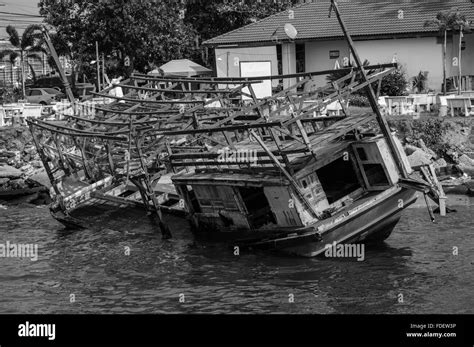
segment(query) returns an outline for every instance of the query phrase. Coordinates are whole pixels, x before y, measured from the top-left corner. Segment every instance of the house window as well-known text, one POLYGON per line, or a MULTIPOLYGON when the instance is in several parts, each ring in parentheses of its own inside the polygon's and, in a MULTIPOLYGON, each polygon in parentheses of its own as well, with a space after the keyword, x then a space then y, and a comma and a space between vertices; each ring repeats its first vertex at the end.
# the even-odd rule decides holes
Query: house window
POLYGON ((332 59, 338 59, 340 56, 340 51, 338 50, 333 50, 329 51, 329 58, 332 59))
POLYGON ((281 75, 283 74, 282 61, 282 45, 278 44, 279 45, 276 45, 277 56, 278 66, 278 74, 281 75))
POLYGON ((296 44, 296 72, 299 73, 305 72, 305 44, 296 44))

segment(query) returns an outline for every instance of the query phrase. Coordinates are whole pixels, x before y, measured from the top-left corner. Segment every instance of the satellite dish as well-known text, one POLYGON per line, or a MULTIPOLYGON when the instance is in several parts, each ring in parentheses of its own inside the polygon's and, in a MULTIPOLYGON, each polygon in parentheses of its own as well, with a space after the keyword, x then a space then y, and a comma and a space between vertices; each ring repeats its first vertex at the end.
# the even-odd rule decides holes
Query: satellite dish
POLYGON ((296 37, 298 33, 296 29, 292 24, 288 23, 284 25, 284 30, 287 36, 292 40, 294 40, 296 37))

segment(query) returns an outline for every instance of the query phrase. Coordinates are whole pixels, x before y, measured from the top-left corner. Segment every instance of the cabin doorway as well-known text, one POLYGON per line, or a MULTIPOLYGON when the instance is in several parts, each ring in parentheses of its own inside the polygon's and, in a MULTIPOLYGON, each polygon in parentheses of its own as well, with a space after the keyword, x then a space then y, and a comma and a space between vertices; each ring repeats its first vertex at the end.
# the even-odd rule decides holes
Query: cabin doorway
POLYGON ((359 189, 361 186, 353 165, 350 160, 345 160, 341 158, 317 170, 317 175, 320 181, 322 187, 326 195, 329 204, 332 204, 359 189))
POLYGON ((263 225, 271 223, 276 224, 276 220, 271 210, 270 205, 266 196, 265 195, 263 187, 240 187, 239 190, 242 200, 247 210, 248 214, 248 218, 251 228, 256 229, 262 227, 263 225))

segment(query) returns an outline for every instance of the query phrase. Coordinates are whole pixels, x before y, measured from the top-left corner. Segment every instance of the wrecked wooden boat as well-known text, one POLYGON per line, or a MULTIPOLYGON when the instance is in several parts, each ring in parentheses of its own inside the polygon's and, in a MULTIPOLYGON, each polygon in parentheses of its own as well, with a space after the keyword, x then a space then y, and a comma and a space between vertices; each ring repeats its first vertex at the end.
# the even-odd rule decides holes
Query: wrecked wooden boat
MULTIPOLYGON (((169 154, 170 167, 176 170, 192 166, 191 172, 182 172, 171 178, 184 202, 195 234, 207 239, 223 240, 235 246, 276 250, 308 257, 320 255, 333 243, 367 242, 384 240, 389 236, 401 217, 401 212, 416 200, 416 190, 428 193, 429 186, 411 176, 413 172, 401 144, 390 130, 384 117, 378 107, 372 84, 380 80, 390 69, 369 72, 363 67, 338 11, 336 2, 331 2, 350 46, 361 75, 360 80, 353 73, 333 83, 335 94, 318 101, 317 95, 328 95, 322 90, 296 93, 297 84, 270 98, 275 102, 282 99, 290 101, 266 113, 257 99, 254 105, 262 118, 243 126, 220 123, 216 126, 180 132, 178 133, 192 135, 234 131, 236 137, 227 136, 228 146, 217 150, 169 154), (374 114, 349 116, 343 106, 344 117, 328 126, 329 117, 319 117, 322 107, 335 100, 343 103, 343 97, 360 88, 366 88, 374 114), (377 120, 382 136, 362 131, 365 124, 377 120), (240 129, 249 134, 246 140, 241 139, 240 129)), ((305 76, 290 76, 301 78, 303 83, 305 76)), ((254 94, 250 85, 250 94, 254 94)))
POLYGON ((105 105, 96 106, 91 114, 82 114, 79 109, 65 115, 65 124, 37 119, 28 121, 36 145, 52 184, 54 202, 50 209, 57 220, 69 227, 104 228, 128 231, 132 224, 143 229, 160 230, 165 238, 171 237, 172 231, 164 215, 170 213, 185 215, 200 240, 222 241, 231 246, 271 249, 304 256, 315 256, 322 253, 328 244, 379 241, 388 237, 400 218, 402 211, 415 201, 415 191, 434 196, 431 185, 414 177, 402 147, 390 129, 377 104, 381 80, 396 69, 396 64, 363 66, 338 11, 336 2, 332 0, 332 8, 336 13, 355 59, 356 67, 288 75, 229 78, 187 78, 153 77, 138 74, 96 95, 113 101, 105 105), (373 112, 368 114, 352 114, 347 106, 348 96, 359 90, 366 90, 373 112), (254 87, 266 80, 284 80, 298 81, 288 88, 264 97, 258 97, 254 87), (322 88, 305 88, 314 77, 328 74, 345 72, 341 78, 322 88), (338 112, 331 114, 330 105, 338 104, 338 112), (115 88, 121 88, 125 93, 108 93, 115 88), (380 136, 373 132, 374 124, 378 124, 380 136), (376 93, 372 87, 376 84, 380 85, 376 93))
MULTIPOLYGON (((170 157, 171 166, 180 168, 182 158, 191 158, 197 162, 205 160, 203 167, 198 164, 191 172, 186 172, 172 176, 173 182, 184 201, 193 227, 197 235, 207 239, 226 241, 236 246, 257 248, 274 249, 305 256, 314 256, 324 252, 326 244, 347 242, 380 241, 388 237, 400 218, 402 210, 416 201, 414 189, 399 186, 404 177, 398 172, 396 163, 391 155, 386 139, 382 136, 360 134, 355 136, 348 133, 375 119, 374 115, 350 116, 319 132, 308 134, 308 145, 293 142, 280 142, 280 149, 264 142, 256 132, 252 134, 257 142, 235 144, 235 153, 251 153, 240 160, 219 161, 219 152, 214 158, 215 162, 211 163, 209 153, 189 155, 177 154, 170 157)), ((392 136, 406 173, 412 172, 400 143, 392 136)))

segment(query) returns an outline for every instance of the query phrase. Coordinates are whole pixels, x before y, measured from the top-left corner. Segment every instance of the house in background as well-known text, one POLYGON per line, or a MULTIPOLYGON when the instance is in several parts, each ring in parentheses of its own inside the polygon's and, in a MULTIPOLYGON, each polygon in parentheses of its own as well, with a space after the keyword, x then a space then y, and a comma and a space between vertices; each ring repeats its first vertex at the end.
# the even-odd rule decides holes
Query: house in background
MULTIPOLYGON (((274 15, 204 42, 204 45, 215 48, 217 77, 244 77, 261 74, 267 70, 266 75, 289 74, 333 69, 338 66, 342 67, 353 59, 335 15, 328 17, 330 0, 318 0, 299 5, 291 9, 274 15), (253 64, 255 71, 242 71, 242 64, 253 64), (296 37, 291 40, 292 33, 292 28, 296 29, 296 37)), ((474 0, 408 0, 399 2, 383 0, 346 0, 338 2, 341 13, 362 60, 368 60, 371 64, 397 62, 402 66, 408 78, 414 77, 421 71, 428 71, 428 88, 441 91, 443 76, 443 61, 442 54, 443 38, 436 27, 424 27, 425 21, 435 19, 438 12, 459 10, 470 22, 474 21, 474 0)), ((462 74, 467 77, 469 90, 474 82, 474 33, 465 33, 463 39, 462 62, 462 74)), ((459 35, 449 32, 447 47, 447 77, 458 76, 458 67, 453 65, 453 58, 458 57, 458 47, 459 35)), ((318 76, 313 79, 313 87, 323 86, 326 82, 326 76, 318 76)), ((274 88, 279 81, 272 81, 274 88)))

